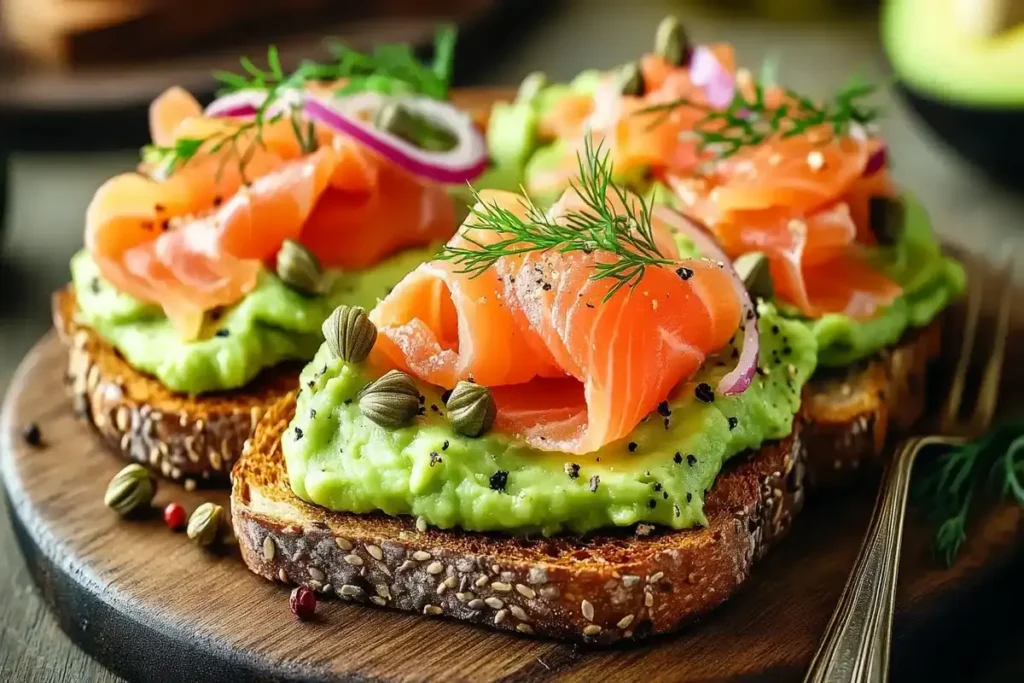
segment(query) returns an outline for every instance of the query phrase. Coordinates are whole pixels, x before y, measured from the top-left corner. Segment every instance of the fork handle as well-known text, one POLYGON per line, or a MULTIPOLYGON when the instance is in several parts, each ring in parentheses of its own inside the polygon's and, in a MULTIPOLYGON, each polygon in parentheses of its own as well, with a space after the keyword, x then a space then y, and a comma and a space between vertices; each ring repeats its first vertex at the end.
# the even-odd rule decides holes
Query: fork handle
POLYGON ((922 448, 935 442, 931 437, 907 439, 898 448, 885 472, 868 529, 855 564, 805 679, 805 683, 883 683, 888 680, 888 674, 893 608, 904 517, 911 473, 916 456, 922 448))

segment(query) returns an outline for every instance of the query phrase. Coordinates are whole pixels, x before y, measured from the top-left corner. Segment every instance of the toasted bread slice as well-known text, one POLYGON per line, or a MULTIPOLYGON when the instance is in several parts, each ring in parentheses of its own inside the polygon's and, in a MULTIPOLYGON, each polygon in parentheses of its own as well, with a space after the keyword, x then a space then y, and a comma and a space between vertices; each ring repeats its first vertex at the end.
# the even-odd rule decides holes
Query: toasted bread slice
POLYGON ((881 463, 885 444, 895 435, 904 433, 920 420, 926 406, 928 366, 939 356, 941 344, 941 323, 937 320, 926 327, 912 332, 897 345, 863 362, 838 370, 820 369, 803 390, 801 416, 804 423, 803 438, 808 454, 808 486, 813 489, 836 486, 853 480, 858 471, 868 470, 881 463))
POLYGON ((264 373, 241 390, 192 397, 172 392, 155 379, 132 368, 113 347, 88 328, 75 323, 76 299, 70 286, 53 294, 52 310, 55 327, 69 348, 69 357, 66 384, 72 396, 76 412, 91 422, 104 440, 123 457, 147 465, 164 476, 182 483, 190 489, 198 485, 227 485, 230 470, 266 406, 286 395, 296 384, 300 366, 295 364, 282 365, 264 373))
POLYGON ((418 530, 413 519, 332 512, 303 502, 290 491, 279 440, 295 410, 294 395, 269 408, 232 473, 231 516, 244 561, 253 572, 270 580, 306 585, 322 593, 334 593, 347 600, 463 620, 500 629, 572 640, 607 643, 667 632, 722 603, 747 579, 753 563, 786 533, 803 500, 803 450, 798 430, 786 439, 735 459, 720 476, 706 499, 707 527, 678 532, 641 525, 634 529, 578 537, 524 538, 449 530, 418 530))

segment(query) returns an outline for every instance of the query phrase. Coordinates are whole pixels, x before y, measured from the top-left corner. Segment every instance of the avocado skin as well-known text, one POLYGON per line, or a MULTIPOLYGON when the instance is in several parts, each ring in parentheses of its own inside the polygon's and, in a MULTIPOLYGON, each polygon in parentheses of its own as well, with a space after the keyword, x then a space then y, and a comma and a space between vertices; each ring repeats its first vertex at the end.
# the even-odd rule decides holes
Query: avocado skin
POLYGON ((1024 188, 1024 108, 990 108, 939 100, 915 90, 903 82, 897 82, 896 89, 921 120, 948 145, 998 183, 1014 189, 1024 188))

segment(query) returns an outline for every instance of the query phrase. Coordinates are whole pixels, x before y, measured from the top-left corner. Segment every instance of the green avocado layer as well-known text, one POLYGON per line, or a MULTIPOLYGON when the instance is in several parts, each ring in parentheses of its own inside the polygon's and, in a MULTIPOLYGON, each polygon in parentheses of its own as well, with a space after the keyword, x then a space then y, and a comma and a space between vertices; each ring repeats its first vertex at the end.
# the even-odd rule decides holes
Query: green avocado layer
MULTIPOLYGON (((710 489, 725 460, 769 440, 788 436, 800 398, 800 390, 815 368, 814 340, 804 325, 781 318, 769 303, 760 307, 761 359, 769 374, 758 374, 745 393, 704 403, 695 398, 695 386, 702 381, 714 386, 735 360, 712 359, 668 401, 670 416, 655 411, 626 438, 583 456, 536 450, 507 435, 492 433, 481 438, 460 437, 446 422, 440 389, 420 384, 426 412, 407 427, 389 431, 361 416, 355 395, 369 381, 362 368, 332 357, 325 346, 303 372, 295 417, 281 442, 293 491, 302 499, 334 510, 364 513, 379 510, 389 514, 421 516, 434 527, 551 535, 564 530, 580 533, 603 527, 649 522, 680 529, 706 524, 703 509, 705 491, 710 489), (505 490, 492 489, 491 479, 498 472, 508 472, 505 490), (578 476, 568 475, 576 464, 578 476)), ((729 359, 732 349, 727 349, 720 358, 729 359)))
MULTIPOLYGON (((958 5, 968 8, 970 3, 929 0, 889 0, 885 5, 882 21, 883 40, 896 74, 915 89, 929 93, 941 100, 985 107, 1014 109, 1024 105, 1024 23, 1019 23, 1005 31, 987 38, 970 34, 963 12, 957 13, 958 5)), ((983 14, 988 4, 976 1, 976 14, 983 14)))
POLYGON ((902 287, 904 293, 879 314, 868 320, 859 321, 841 314, 830 314, 806 322, 818 343, 818 363, 823 366, 845 366, 869 356, 888 346, 897 343, 907 330, 926 325, 964 292, 965 275, 961 264, 943 256, 939 245, 932 233, 928 216, 922 206, 912 197, 905 196, 906 224, 900 240, 892 247, 878 249, 875 254, 877 266, 902 287))
POLYGON ((403 276, 436 253, 437 245, 400 253, 365 271, 349 272, 332 271, 333 284, 326 296, 306 297, 287 287, 276 275, 267 270, 260 273, 256 288, 213 320, 209 317, 198 341, 182 342, 158 306, 147 304, 116 290, 103 279, 90 255, 83 250, 72 258, 71 271, 78 304, 78 319, 118 349, 132 367, 156 377, 172 391, 193 394, 241 388, 262 370, 289 360, 306 360, 313 357, 322 342, 321 324, 339 304, 373 307, 403 276))

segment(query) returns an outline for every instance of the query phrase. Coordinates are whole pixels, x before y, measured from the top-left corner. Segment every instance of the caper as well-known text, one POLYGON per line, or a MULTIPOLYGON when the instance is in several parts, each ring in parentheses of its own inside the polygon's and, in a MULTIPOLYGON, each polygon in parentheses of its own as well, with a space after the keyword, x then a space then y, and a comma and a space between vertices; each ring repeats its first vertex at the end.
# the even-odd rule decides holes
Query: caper
POLYGON ((690 49, 688 38, 680 20, 675 15, 668 15, 659 24, 656 31, 654 53, 664 59, 670 64, 677 66, 687 63, 689 57, 690 49))
POLYGON ((614 76, 618 91, 623 95, 628 96, 641 96, 644 92, 644 83, 642 73, 638 62, 630 62, 620 67, 614 76))
POLYGON ((277 274, 284 283, 291 288, 303 294, 316 295, 323 293, 324 287, 324 276, 317 257, 309 250, 293 239, 285 239, 277 255, 277 274))
POLYGON ((412 377, 398 370, 391 370, 362 389, 357 396, 359 408, 362 415, 382 427, 389 429, 397 429, 406 425, 413 420, 420 408, 420 396, 412 377))
POLYGON ((149 506, 153 499, 156 491, 156 485, 149 471, 140 465, 134 463, 125 467, 116 474, 109 483, 105 493, 104 500, 105 505, 111 508, 123 516, 127 515, 141 508, 149 506))
POLYGON ((322 330, 328 347, 334 356, 346 361, 355 363, 362 362, 369 354, 377 338, 377 330, 362 307, 352 307, 343 305, 338 307, 322 325, 322 330))
POLYGON ((488 387, 465 381, 460 381, 456 385, 446 403, 446 416, 455 431, 466 436, 477 437, 489 430, 496 416, 496 406, 491 392, 488 387))

